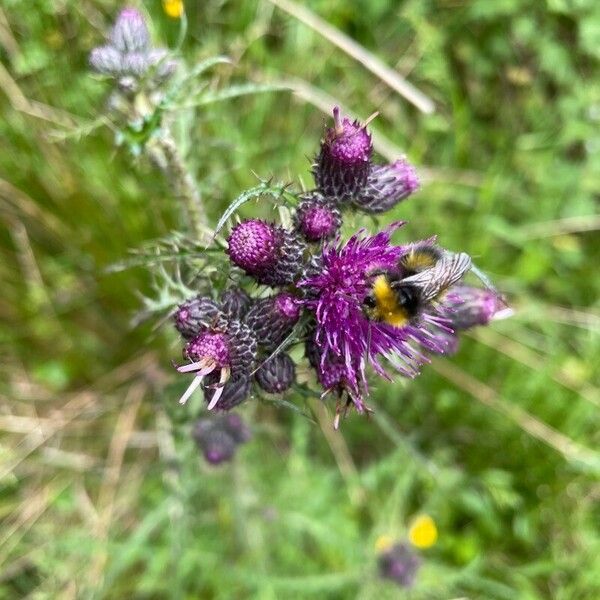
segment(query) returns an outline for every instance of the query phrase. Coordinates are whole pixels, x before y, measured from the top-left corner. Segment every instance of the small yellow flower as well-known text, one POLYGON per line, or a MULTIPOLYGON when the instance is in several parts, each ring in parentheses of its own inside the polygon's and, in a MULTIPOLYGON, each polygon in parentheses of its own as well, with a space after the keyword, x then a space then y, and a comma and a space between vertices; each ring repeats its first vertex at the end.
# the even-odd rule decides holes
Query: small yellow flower
POLYGON ((163 9, 166 14, 170 17, 175 19, 179 18, 183 15, 184 9, 184 4, 183 0, 162 0, 163 9))
POLYGON ((393 538, 388 535, 382 535, 377 538, 375 545, 375 550, 379 553, 383 553, 389 550, 393 546, 394 542, 393 538))
POLYGON ((438 537, 438 533, 436 525, 433 519, 428 515, 424 514, 416 517, 411 524, 408 535, 410 543, 414 546, 421 549, 429 548, 435 544, 438 537))

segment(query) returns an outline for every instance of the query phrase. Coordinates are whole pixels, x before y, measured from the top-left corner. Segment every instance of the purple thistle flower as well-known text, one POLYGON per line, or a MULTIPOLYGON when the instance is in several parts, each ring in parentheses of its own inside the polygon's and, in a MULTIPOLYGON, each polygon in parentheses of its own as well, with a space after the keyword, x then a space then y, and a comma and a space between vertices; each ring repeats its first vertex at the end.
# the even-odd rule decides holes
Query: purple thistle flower
POLYGON ((239 224, 234 227, 228 239, 228 253, 232 262, 254 278, 260 283, 275 287, 291 284, 299 275, 302 268, 305 245, 295 232, 289 231, 279 226, 256 219, 250 219, 239 224))
POLYGON ((275 350, 280 343, 289 335, 300 316, 302 307, 301 302, 294 296, 286 291, 281 293, 256 301, 246 316, 246 322, 253 331, 260 345, 265 349, 270 351, 275 350))
POLYGON ((212 328, 202 332, 188 342, 184 349, 184 356, 192 362, 176 368, 181 373, 194 373, 194 379, 180 399, 180 404, 184 404, 198 387, 202 384, 205 377, 210 376, 209 380, 205 382, 205 394, 209 402, 208 409, 217 408, 227 410, 245 399, 250 385, 239 386, 240 381, 247 379, 256 358, 257 343, 254 335, 248 326, 238 321, 232 320, 228 322, 224 320, 212 328), (221 398, 227 390, 233 395, 231 399, 221 398), (227 385, 233 378, 237 383, 236 389, 227 385), (245 394, 241 395, 240 390, 245 386, 245 394))
POLYGON ((334 205, 329 202, 318 192, 313 192, 303 196, 297 208, 295 218, 296 228, 308 241, 315 242, 327 239, 333 238, 341 226, 341 216, 340 212, 334 205))
POLYGON ((373 148, 371 138, 366 128, 357 121, 352 122, 348 117, 341 118, 339 107, 333 107, 334 127, 327 130, 313 168, 313 174, 319 191, 328 199, 338 202, 344 202, 349 200, 359 192, 365 186, 370 168, 370 162, 373 148))
POLYGON ((295 377, 295 367, 294 363, 289 355, 284 353, 280 353, 272 357, 262 364, 256 373, 255 378, 257 383, 261 389, 268 393, 275 394, 282 393, 288 390, 293 384, 295 377))
POLYGON ((381 577, 392 580, 402 587, 412 587, 418 570, 421 564, 421 560, 411 549, 407 544, 397 543, 379 556, 378 564, 381 577))
POLYGON ((368 176, 365 187, 354 197, 353 202, 355 206, 364 212, 373 214, 386 212, 405 199, 419 188, 419 181, 414 167, 403 158, 388 165, 377 165, 372 168, 368 176))
POLYGON ((149 48, 150 42, 150 37, 144 17, 136 8, 125 8, 119 14, 110 35, 111 45, 119 51, 123 53, 143 52, 149 48))
POLYGON ((363 302, 370 289, 373 270, 396 270, 399 259, 405 251, 405 247, 391 245, 390 234, 402 224, 396 224, 372 237, 361 231, 345 243, 333 243, 323 248, 321 272, 300 281, 298 285, 306 290, 305 307, 313 313, 316 321, 314 340, 320 356, 317 369, 320 381, 333 382, 347 391, 357 410, 363 413, 366 409, 362 396, 367 389, 366 368, 369 363, 379 375, 388 378, 382 364, 384 358, 404 376, 413 377, 417 375, 421 364, 428 360, 418 347, 435 352, 443 352, 446 342, 442 337, 436 335, 436 329, 448 330, 445 320, 436 314, 425 311, 417 324, 395 327, 385 323, 368 320, 363 313, 363 302))

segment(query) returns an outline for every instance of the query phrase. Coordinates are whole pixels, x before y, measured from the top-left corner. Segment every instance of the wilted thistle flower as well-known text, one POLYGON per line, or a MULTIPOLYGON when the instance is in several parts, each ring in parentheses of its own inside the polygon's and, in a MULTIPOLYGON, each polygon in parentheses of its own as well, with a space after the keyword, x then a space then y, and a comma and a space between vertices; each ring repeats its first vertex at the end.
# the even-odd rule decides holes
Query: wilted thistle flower
POLYGON ((194 373, 194 379, 180 399, 180 403, 184 404, 203 381, 205 377, 211 375, 205 386, 209 410, 215 408, 227 410, 244 400, 250 388, 244 383, 255 362, 257 346, 256 339, 249 327, 238 321, 232 320, 218 324, 219 329, 207 329, 189 341, 184 348, 184 356, 192 362, 178 367, 179 373, 194 373), (230 385, 228 389, 235 401, 227 397, 221 398, 225 393, 229 379, 236 382, 235 386, 230 385))
POLYGON ((192 433, 197 444, 209 464, 216 465, 231 460, 240 444, 247 442, 251 437, 250 431, 238 415, 229 414, 210 418, 199 419, 195 424, 192 433))
POLYGON ((293 361, 289 355, 285 353, 280 353, 271 357, 264 363, 260 367, 256 373, 255 378, 257 383, 261 389, 268 393, 274 394, 286 392, 293 384, 295 377, 295 366, 293 361))
POLYGON ((220 310, 216 303, 209 298, 203 296, 199 296, 188 300, 180 305, 174 314, 174 318, 175 326, 184 338, 189 339, 193 338, 216 322, 220 314, 220 310))
POLYGON ((303 196, 296 210, 295 219, 295 224, 296 228, 308 241, 313 242, 329 239, 335 236, 341 225, 341 216, 340 212, 332 203, 327 201, 319 192, 311 192, 303 196))
POLYGON ((334 127, 327 129, 313 167, 313 174, 319 191, 328 199, 338 202, 346 202, 356 195, 366 184, 370 168, 370 162, 373 148, 371 138, 365 126, 356 121, 352 122, 348 117, 341 118, 339 107, 335 107, 333 111, 334 127))
POLYGON ((419 181, 414 167, 403 158, 388 165, 374 165, 369 174, 365 186, 353 199, 354 205, 364 212, 373 214, 386 212, 417 190, 419 186, 419 181))
POLYGON ((282 292, 256 301, 246 316, 246 322, 253 331, 260 346, 267 350, 275 350, 280 343, 289 335, 300 316, 302 306, 299 300, 293 295, 287 292, 282 292))
POLYGON ((279 226, 257 219, 251 219, 242 222, 233 228, 228 239, 228 253, 232 262, 254 278, 260 283, 271 286, 281 286, 290 284, 298 277, 301 271, 303 262, 303 254, 306 246, 296 233, 279 226))
POLYGON ((403 587, 411 587, 414 583, 419 568, 421 564, 421 560, 411 549, 407 544, 401 543, 396 543, 379 554, 378 562, 379 570, 381 577, 391 580, 403 587))
POLYGON ((423 311, 418 322, 399 327, 367 319, 363 311, 363 303, 371 288, 373 270, 395 270, 406 248, 390 244, 390 234, 399 225, 395 225, 373 236, 360 232, 345 243, 333 243, 324 247, 322 255, 322 269, 320 273, 300 281, 298 285, 307 291, 303 304, 314 315, 315 323, 314 340, 320 355, 318 369, 320 380, 333 381, 347 392, 351 401, 359 412, 365 412, 363 394, 366 389, 366 368, 369 363, 379 375, 387 377, 382 364, 383 358, 404 376, 413 377, 418 374, 419 366, 427 360, 419 348, 442 353, 447 341, 436 333, 436 329, 448 330, 444 320, 433 311, 423 311))

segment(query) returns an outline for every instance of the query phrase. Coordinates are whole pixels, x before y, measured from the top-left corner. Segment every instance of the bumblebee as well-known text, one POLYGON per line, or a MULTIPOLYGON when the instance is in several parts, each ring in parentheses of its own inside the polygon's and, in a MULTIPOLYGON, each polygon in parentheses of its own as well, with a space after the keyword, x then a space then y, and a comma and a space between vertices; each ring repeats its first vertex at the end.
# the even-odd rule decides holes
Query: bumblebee
POLYGON ((416 321, 426 306, 437 299, 452 285, 459 281, 470 268, 472 264, 470 256, 464 253, 454 254, 448 253, 433 246, 423 244, 421 249, 417 245, 401 258, 398 270, 394 272, 385 271, 375 272, 370 292, 363 301, 363 312, 370 319, 397 327, 401 327, 416 321))

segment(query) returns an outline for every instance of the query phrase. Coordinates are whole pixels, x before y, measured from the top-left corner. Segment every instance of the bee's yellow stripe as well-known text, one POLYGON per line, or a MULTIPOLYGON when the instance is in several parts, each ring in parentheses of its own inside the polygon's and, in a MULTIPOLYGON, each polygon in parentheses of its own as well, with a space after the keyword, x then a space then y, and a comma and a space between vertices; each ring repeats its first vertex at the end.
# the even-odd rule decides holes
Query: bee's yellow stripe
POLYGON ((396 327, 401 327, 407 324, 409 320, 409 316, 404 308, 398 304, 396 292, 392 289, 386 275, 379 275, 375 280, 373 284, 373 292, 376 302, 375 317, 379 320, 396 327))

